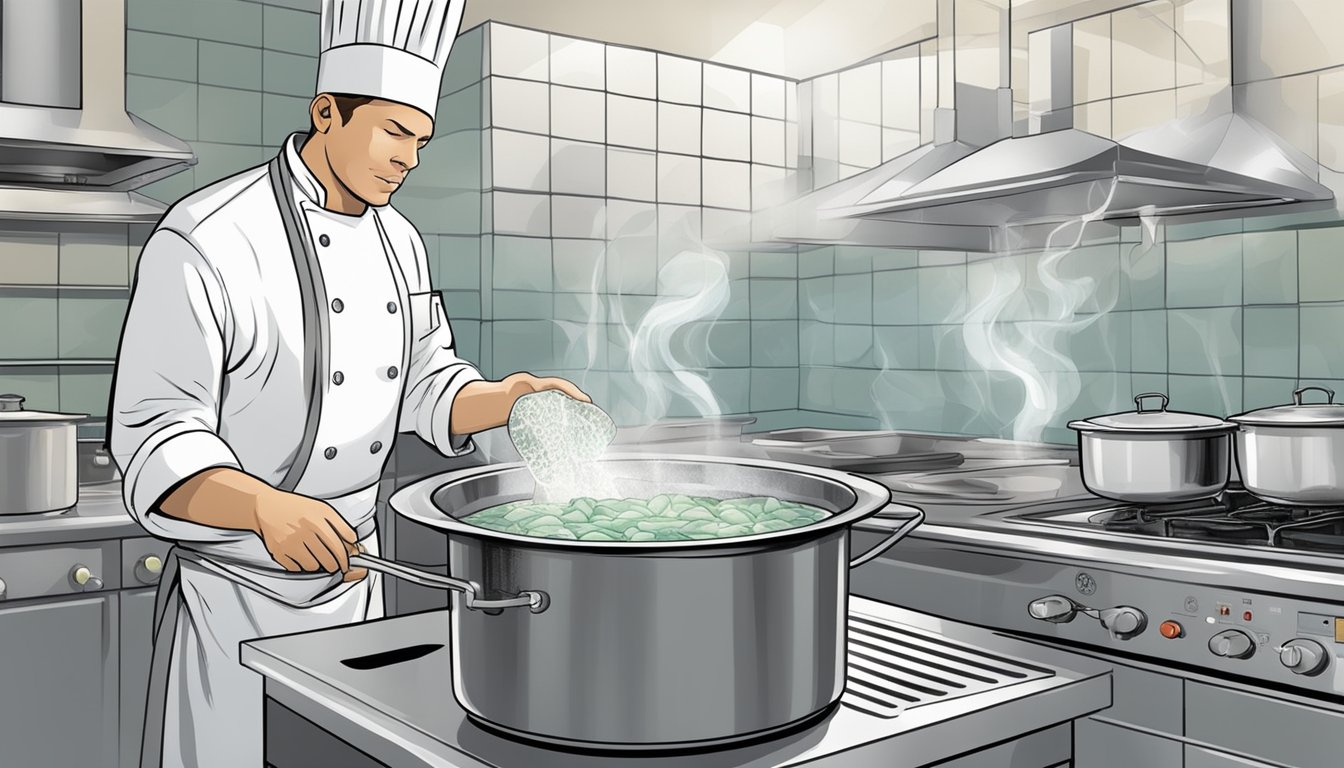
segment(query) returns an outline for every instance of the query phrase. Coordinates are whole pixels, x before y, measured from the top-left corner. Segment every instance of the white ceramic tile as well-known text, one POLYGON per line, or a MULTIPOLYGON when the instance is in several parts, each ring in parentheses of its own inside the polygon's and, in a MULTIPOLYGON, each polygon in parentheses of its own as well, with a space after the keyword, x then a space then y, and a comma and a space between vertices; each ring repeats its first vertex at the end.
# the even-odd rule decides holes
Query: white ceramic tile
POLYGON ((69 229, 60 234, 60 282, 64 285, 96 285, 129 286, 127 266, 125 255, 128 241, 126 225, 96 226, 70 225, 69 229))
POLYGON ((611 92, 648 98, 656 98, 656 61, 653 52, 632 49, 608 45, 606 49, 606 59, 607 89, 611 92))
POLYGON ((1175 6, 1177 86, 1187 86, 1216 81, 1229 81, 1231 73, 1231 57, 1230 10, 1228 0, 1187 0, 1175 6))
POLYGON ((749 73, 744 70, 734 69, 706 63, 704 69, 703 103, 707 107, 742 112, 751 112, 751 83, 749 73))
MULTIPOLYGON (((937 66, 938 62, 936 46, 933 42, 920 43, 920 90, 921 114, 920 125, 921 143, 933 141, 933 119, 937 104, 937 66)), ((1019 62, 1018 69, 1022 68, 1019 62)))
POLYGON ((1175 116, 1175 90, 1169 90, 1160 92, 1115 98, 1112 102, 1112 138, 1118 141, 1123 140, 1140 131, 1155 127, 1173 120, 1175 116))
POLYGON ((607 196, 643 201, 654 201, 656 197, 656 154, 650 151, 610 147, 607 151, 607 196))
POLYGON ((601 196, 605 194, 606 148, 600 144, 578 142, 552 138, 551 190, 558 194, 591 195, 601 196))
POLYGON ((920 59, 914 55, 882 62, 882 95, 881 99, 882 125, 888 128, 895 128, 918 133, 920 116, 919 71, 920 59))
POLYGON ((612 144, 632 147, 652 149, 657 147, 657 102, 651 100, 627 97, 611 94, 607 96, 607 141, 612 144))
POLYGON ((551 236, 550 219, 550 195, 532 193, 496 192, 491 195, 492 200, 490 221, 485 223, 490 225, 496 234, 509 234, 543 236, 551 236))
POLYGON ((1316 72, 1265 81, 1254 82, 1233 88, 1234 105, 1237 111, 1243 113, 1265 125, 1309 158, 1316 159, 1318 152, 1317 144, 1319 87, 1316 72))
POLYGON ((548 34, 495 23, 490 26, 489 42, 490 50, 490 74, 544 81, 548 78, 549 46, 548 34))
POLYGON ((1338 69, 1319 75, 1319 159, 1322 164, 1333 170, 1344 170, 1344 69, 1338 69))
POLYGON ((606 202, 601 198, 554 195, 551 200, 553 236, 559 238, 604 238, 606 231, 606 202))
POLYGON ((746 161, 751 159, 751 120, 749 115, 710 109, 705 109, 702 116, 703 134, 703 152, 705 156, 746 161))
POLYGON ((660 253, 675 253, 690 244, 698 242, 701 237, 701 208, 694 206, 664 204, 660 203, 657 207, 658 213, 658 234, 660 242, 660 253))
POLYGON ((553 135, 560 137, 588 141, 601 142, 605 140, 605 106, 606 96, 603 92, 559 86, 551 86, 551 126, 553 135))
POLYGON ((1233 69, 1238 83, 1296 74, 1344 64, 1344 36, 1339 35, 1344 26, 1344 3, 1334 0, 1235 0, 1232 4, 1232 28, 1236 31, 1237 41, 1233 48, 1233 69))
POLYGON ((605 88, 605 47, 602 43, 565 37, 557 35, 551 35, 550 73, 551 81, 558 84, 588 88, 601 89, 605 88))
POLYGON ((750 164, 746 163, 706 159, 702 162, 703 184, 703 205, 741 210, 749 210, 751 206, 750 196, 751 184, 750 164))
POLYGON ((841 120, 839 127, 839 161, 843 164, 868 169, 880 164, 882 157, 882 142, 881 129, 878 125, 841 120))
POLYGON ((656 207, 651 203, 616 200, 610 200, 607 204, 607 239, 652 236, 656 234, 656 207))
POLYGON ((689 205, 699 205, 701 201, 701 176, 700 159, 696 157, 659 153, 657 157, 657 198, 659 202, 689 205))
POLYGON ((549 190, 550 139, 545 136, 520 133, 495 129, 492 133, 493 154, 492 171, 494 187, 541 192, 549 190))
POLYGON ((884 162, 916 149, 920 146, 919 135, 918 131, 882 128, 882 161, 884 162))
POLYGON ((1106 14, 1073 22, 1073 57, 1074 103, 1079 104, 1111 98, 1112 73, 1111 44, 1111 15, 1106 14))
POLYGON ((798 160, 801 150, 798 123, 788 122, 785 126, 785 166, 789 168, 796 168, 798 165, 798 160))
POLYGON ((751 111, 753 115, 779 119, 786 119, 785 81, 779 78, 761 74, 753 73, 751 77, 752 99, 751 111))
POLYGON ((794 198, 797 192, 793 185, 795 175, 782 168, 753 164, 752 169, 752 207, 757 211, 785 203, 794 198))
POLYGON ((32 284, 55 285, 58 281, 58 235, 54 233, 32 232, 10 232, 0 231, 0 284, 32 284))
POLYGON ((699 155, 701 151, 701 108, 664 103, 658 103, 658 129, 657 144, 659 151, 699 155))
POLYGON ((1074 108, 1074 123, 1076 128, 1104 138, 1110 138, 1112 133, 1112 103, 1109 99, 1078 106, 1074 108))
POLYGON ((785 119, 789 121, 796 121, 799 119, 798 110, 798 94, 799 84, 791 81, 786 81, 784 86, 785 106, 785 119))
POLYGON ((701 105, 702 66, 700 61, 664 54, 658 54, 657 60, 658 100, 694 105, 701 105))
POLYGON ((539 82, 500 77, 490 79, 492 127, 540 133, 546 133, 550 131, 547 84, 539 82))
POLYGON ((702 211, 703 236, 706 242, 713 244, 745 243, 751 239, 751 228, 752 216, 750 212, 707 208, 702 211))
POLYGON ((783 167, 785 163, 785 148, 786 134, 784 121, 761 117, 751 117, 751 158, 753 162, 783 167))
POLYGON ((1230 113, 1233 108, 1232 89, 1228 86, 1227 81, 1223 81, 1176 88, 1176 118, 1200 116, 1210 116, 1230 113))
POLYGON ((1121 64, 1112 71, 1113 94, 1117 97, 1175 88, 1175 44, 1174 15, 1170 4, 1163 2, 1152 2, 1118 11, 1112 15, 1112 29, 1113 61, 1121 64))
POLYGON ((875 125, 881 122, 882 91, 881 80, 882 69, 880 61, 842 71, 839 75, 839 116, 842 120, 862 122, 875 125))

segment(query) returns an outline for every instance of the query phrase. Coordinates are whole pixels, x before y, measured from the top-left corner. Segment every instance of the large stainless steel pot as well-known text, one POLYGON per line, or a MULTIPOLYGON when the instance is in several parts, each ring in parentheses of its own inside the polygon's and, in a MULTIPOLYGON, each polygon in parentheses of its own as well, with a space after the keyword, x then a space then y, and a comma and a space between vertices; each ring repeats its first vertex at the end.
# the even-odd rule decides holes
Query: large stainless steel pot
POLYGON ((709 747, 783 731, 825 715, 842 694, 845 678, 846 607, 849 569, 870 559, 918 525, 924 515, 914 507, 888 506, 890 491, 875 482, 840 473, 773 462, 707 457, 629 455, 604 459, 623 495, 637 498, 672 492, 721 497, 765 495, 817 505, 833 513, 822 521, 793 530, 729 539, 670 542, 599 542, 546 539, 500 533, 463 523, 458 519, 490 506, 532 498, 534 483, 524 464, 479 467, 425 480, 399 491, 390 501, 398 514, 449 533, 450 577, 434 576, 361 555, 350 561, 456 591, 450 613, 454 695, 473 720, 508 734, 568 747, 629 750, 709 747), (850 527, 887 533, 884 544, 850 562, 850 527))
POLYGON ((1167 411, 1168 397, 1160 393, 1145 393, 1135 397, 1136 411, 1096 417, 1067 424, 1079 433, 1083 481, 1088 490, 1099 496, 1134 503, 1173 503, 1212 497, 1222 492, 1228 483, 1230 467, 1231 435, 1237 425, 1224 420, 1204 415, 1167 411), (1159 410, 1144 410, 1143 400, 1160 397, 1162 404, 1159 410))
POLYGON ((82 415, 29 411, 22 408, 24 398, 14 394, 2 394, 0 398, 0 515, 41 513, 65 509, 74 505, 78 497, 76 452, 76 422, 86 417, 82 415))
POLYGON ((1242 482, 1248 492, 1261 499, 1282 504, 1307 507, 1344 505, 1344 404, 1333 403, 1334 392, 1326 388, 1312 386, 1293 391, 1293 404, 1262 409, 1229 418, 1241 427, 1236 436, 1236 459, 1242 482), (1328 403, 1310 404, 1302 402, 1303 393, 1315 389, 1328 395, 1328 403))

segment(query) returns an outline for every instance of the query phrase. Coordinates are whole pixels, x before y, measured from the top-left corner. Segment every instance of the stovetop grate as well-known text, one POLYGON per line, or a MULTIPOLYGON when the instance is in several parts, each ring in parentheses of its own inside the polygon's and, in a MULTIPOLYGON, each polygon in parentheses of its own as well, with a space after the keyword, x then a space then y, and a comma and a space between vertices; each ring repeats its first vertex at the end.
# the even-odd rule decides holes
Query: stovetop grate
POLYGON ((877 717, 892 718, 911 708, 978 693, 999 687, 1054 676, 1051 670, 1030 665, 893 623, 851 612, 848 623, 848 665, 847 684, 842 704, 877 717))

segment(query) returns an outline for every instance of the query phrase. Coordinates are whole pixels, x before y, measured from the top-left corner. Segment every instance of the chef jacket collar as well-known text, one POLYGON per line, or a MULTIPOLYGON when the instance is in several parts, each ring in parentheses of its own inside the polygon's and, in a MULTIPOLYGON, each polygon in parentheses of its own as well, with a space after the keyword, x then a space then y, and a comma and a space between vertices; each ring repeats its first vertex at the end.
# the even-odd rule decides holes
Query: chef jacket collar
POLYGON ((303 132, 296 132, 287 139, 284 146, 284 156, 296 185, 303 193, 307 197, 319 207, 325 208, 326 189, 313 174, 301 157, 299 150, 307 134, 303 132))

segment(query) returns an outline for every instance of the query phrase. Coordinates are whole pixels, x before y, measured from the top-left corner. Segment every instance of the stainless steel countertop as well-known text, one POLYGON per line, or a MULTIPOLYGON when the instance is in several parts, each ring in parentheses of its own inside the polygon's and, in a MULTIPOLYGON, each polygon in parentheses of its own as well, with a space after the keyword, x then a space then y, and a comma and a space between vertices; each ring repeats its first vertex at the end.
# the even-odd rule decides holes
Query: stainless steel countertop
POLYGON ((877 717, 843 705, 819 724, 773 741, 686 757, 593 756, 547 749, 495 736, 471 723, 452 696, 447 611, 436 611, 245 643, 240 654, 243 664, 265 676, 268 696, 389 766, 588 768, 592 767, 657 768, 693 763, 708 768, 773 768, 787 766, 880 766, 895 768, 925 766, 1104 709, 1111 704, 1110 665, 1021 641, 1004 635, 859 598, 850 599, 851 610, 1052 669, 1055 675, 909 709, 894 718, 877 717), (343 665, 342 660, 420 644, 444 644, 425 656, 362 672, 343 665))
POLYGON ((150 535, 127 513, 122 500, 122 483, 117 480, 105 483, 80 486, 78 502, 74 507, 60 512, 26 515, 0 515, 0 548, 141 537, 150 535))

